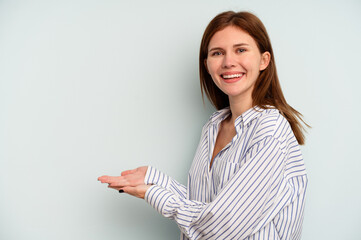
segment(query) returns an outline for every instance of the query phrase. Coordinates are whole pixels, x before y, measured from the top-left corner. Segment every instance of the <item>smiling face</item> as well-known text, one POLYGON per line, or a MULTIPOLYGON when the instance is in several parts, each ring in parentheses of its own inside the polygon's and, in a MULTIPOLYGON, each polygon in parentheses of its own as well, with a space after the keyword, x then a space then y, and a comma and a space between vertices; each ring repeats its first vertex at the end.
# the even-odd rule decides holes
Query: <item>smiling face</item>
POLYGON ((229 98, 230 103, 233 102, 252 104, 252 92, 256 81, 259 75, 260 71, 264 70, 268 65, 270 58, 269 51, 261 54, 254 39, 249 34, 237 27, 233 26, 229 26, 215 33, 211 39, 208 46, 208 55, 205 64, 208 72, 219 89, 221 89, 229 98))

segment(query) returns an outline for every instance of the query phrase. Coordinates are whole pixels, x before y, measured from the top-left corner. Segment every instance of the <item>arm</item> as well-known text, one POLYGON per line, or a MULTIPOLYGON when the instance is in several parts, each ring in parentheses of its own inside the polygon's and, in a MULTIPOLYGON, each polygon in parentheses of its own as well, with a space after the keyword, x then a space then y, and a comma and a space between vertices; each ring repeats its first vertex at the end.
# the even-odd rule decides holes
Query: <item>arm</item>
POLYGON ((242 239, 251 235, 273 219, 278 212, 298 198, 293 189, 297 189, 302 191, 301 188, 292 188, 283 177, 285 156, 280 147, 278 141, 270 137, 256 148, 250 150, 246 156, 246 162, 221 191, 214 201, 210 203, 206 203, 195 201, 185 199, 160 186, 155 185, 150 187, 145 194, 145 200, 153 206, 159 213, 168 218, 175 220, 183 233, 184 233, 191 239, 242 239))
POLYGON ((145 176, 144 181, 145 184, 153 185, 154 184, 162 187, 163 188, 168 190, 174 194, 182 198, 186 198, 187 190, 187 188, 183 185, 179 183, 175 180, 160 171, 155 168, 151 166, 148 166, 148 169, 145 176))

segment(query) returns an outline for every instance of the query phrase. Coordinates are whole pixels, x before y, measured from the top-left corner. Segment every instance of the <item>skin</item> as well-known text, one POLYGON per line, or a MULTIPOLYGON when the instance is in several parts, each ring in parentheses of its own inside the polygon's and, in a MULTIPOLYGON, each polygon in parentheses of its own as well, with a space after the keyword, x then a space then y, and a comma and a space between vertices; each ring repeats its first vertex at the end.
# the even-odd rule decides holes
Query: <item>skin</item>
MULTIPOLYGON (((229 26, 215 33, 211 39, 208 48, 208 55, 204 63, 214 82, 229 98, 231 114, 226 119, 221 122, 210 166, 211 169, 215 157, 232 139, 236 134, 234 123, 237 117, 252 107, 252 92, 256 81, 260 72, 268 66, 270 59, 270 52, 260 53, 256 43, 250 35, 241 29, 234 26, 229 26)), ((144 178, 148 167, 143 166, 135 169, 122 172, 120 176, 102 176, 97 179, 102 183, 107 183, 109 188, 117 190, 122 190, 126 193, 136 197, 144 199, 145 194, 151 185, 144 185, 144 178)))
POLYGON ((210 166, 211 169, 215 157, 232 139, 236 134, 234 123, 236 118, 253 106, 252 94, 255 83, 261 71, 265 69, 268 65, 270 60, 270 52, 265 52, 261 54, 254 39, 246 32, 235 26, 229 26, 215 33, 211 39, 208 48, 208 55, 204 63, 215 84, 227 95, 229 99, 231 112, 230 116, 221 122, 216 141, 210 166), (238 74, 238 77, 226 78, 224 76, 230 76, 238 74))
POLYGON ((125 194, 126 193, 136 197, 144 199, 145 194, 148 189, 151 185, 145 185, 144 183, 144 179, 146 172, 148 168, 147 166, 143 166, 132 170, 128 170, 121 173, 121 176, 109 176, 105 175, 98 178, 98 180, 102 183, 107 183, 109 188, 111 188, 117 190, 123 190, 125 194))

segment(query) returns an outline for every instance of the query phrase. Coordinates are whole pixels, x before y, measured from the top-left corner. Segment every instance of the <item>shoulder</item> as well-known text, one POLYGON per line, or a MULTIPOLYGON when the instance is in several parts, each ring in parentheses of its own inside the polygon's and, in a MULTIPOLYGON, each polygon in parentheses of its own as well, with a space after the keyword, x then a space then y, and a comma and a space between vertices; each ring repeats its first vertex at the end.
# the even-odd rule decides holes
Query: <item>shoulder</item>
POLYGON ((284 116, 280 113, 278 109, 273 108, 269 109, 261 109, 258 117, 254 119, 250 125, 253 129, 253 140, 262 140, 268 138, 275 139, 283 145, 287 141, 295 141, 297 142, 291 127, 289 123, 284 116))
POLYGON ((259 115, 250 122, 249 133, 252 137, 249 150, 256 148, 256 149, 260 149, 264 146, 270 145, 271 143, 277 146, 271 150, 277 152, 282 153, 285 164, 285 171, 284 176, 288 179, 292 177, 306 174, 305 168, 301 151, 300 147, 289 123, 285 117, 276 109, 262 109, 259 115))

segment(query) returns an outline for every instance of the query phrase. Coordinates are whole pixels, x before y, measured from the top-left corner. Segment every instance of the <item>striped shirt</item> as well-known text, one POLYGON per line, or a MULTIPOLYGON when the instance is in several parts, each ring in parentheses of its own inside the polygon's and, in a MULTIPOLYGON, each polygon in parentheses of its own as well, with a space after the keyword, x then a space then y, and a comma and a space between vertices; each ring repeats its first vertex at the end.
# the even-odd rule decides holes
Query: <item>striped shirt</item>
POLYGON ((235 122, 236 134, 230 143, 223 148, 215 157, 211 169, 210 164, 220 124, 230 113, 230 109, 226 108, 214 113, 203 127, 201 139, 188 175, 188 183, 186 187, 153 167, 148 167, 145 179, 145 184, 154 184, 146 191, 145 200, 163 216, 175 220, 181 231, 181 239, 259 239, 270 240, 274 239, 291 240, 300 239, 301 235, 307 179, 305 167, 301 152, 297 141, 287 120, 281 115, 277 109, 263 109, 255 107, 250 109, 237 118, 235 122))

